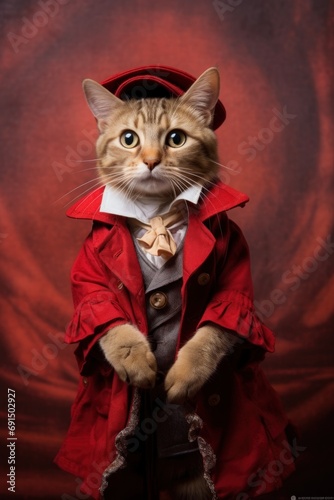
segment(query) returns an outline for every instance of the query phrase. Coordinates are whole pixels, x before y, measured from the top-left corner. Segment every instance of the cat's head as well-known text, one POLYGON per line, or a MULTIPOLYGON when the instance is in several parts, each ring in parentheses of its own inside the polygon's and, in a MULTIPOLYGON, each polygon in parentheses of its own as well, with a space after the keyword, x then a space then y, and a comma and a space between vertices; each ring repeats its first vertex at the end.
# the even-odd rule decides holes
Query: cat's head
POLYGON ((100 134, 96 144, 99 176, 103 184, 109 184, 130 197, 157 196, 171 198, 193 185, 206 185, 216 179, 218 171, 216 137, 211 127, 214 109, 219 95, 219 74, 216 68, 208 68, 180 98, 152 98, 124 101, 115 96, 95 81, 87 79, 82 84, 88 104, 97 121, 100 134))

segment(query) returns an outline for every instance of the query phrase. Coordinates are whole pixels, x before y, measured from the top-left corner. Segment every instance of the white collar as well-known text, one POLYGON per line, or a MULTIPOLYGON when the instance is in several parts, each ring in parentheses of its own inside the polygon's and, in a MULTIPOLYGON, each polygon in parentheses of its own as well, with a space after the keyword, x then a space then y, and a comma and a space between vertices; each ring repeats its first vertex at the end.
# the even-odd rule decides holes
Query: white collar
POLYGON ((121 191, 118 190, 107 184, 104 190, 100 208, 100 212, 110 213, 111 214, 134 218, 144 223, 148 223, 149 219, 157 215, 162 215, 169 212, 173 205, 181 200, 188 201, 196 205, 198 202, 202 189, 200 186, 192 186, 184 191, 179 195, 170 203, 161 203, 161 200, 157 198, 156 199, 146 198, 135 202, 125 196, 121 191))

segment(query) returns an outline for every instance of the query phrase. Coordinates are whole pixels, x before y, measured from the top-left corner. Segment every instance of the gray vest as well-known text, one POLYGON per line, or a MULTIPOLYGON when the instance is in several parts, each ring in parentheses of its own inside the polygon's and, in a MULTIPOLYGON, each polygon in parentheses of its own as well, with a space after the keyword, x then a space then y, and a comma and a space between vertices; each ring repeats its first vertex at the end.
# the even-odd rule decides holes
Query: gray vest
MULTIPOLYGON (((183 270, 183 245, 181 245, 176 254, 171 258, 158 270, 144 255, 136 239, 134 238, 135 245, 145 285, 146 308, 149 330, 149 340, 158 365, 158 374, 156 386, 150 393, 150 412, 155 415, 159 406, 161 415, 161 409, 166 405, 165 415, 158 419, 156 436, 158 453, 158 457, 165 457, 188 453, 197 449, 197 443, 189 443, 188 436, 189 426, 186 422, 184 408, 179 405, 169 405, 166 401, 166 394, 164 388, 164 378, 175 359, 176 347, 180 324, 182 304, 181 293, 183 270)), ((149 417, 147 409, 143 414, 143 418, 149 417)))

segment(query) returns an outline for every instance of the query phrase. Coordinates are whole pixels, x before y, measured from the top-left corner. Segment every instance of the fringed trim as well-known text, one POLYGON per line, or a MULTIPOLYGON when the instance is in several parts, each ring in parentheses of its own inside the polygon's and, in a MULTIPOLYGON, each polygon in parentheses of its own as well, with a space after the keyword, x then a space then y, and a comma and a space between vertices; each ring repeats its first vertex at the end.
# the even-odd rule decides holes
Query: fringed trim
POLYGON ((212 448, 199 434, 200 430, 203 428, 203 422, 201 418, 194 412, 186 415, 186 419, 189 425, 190 425, 188 434, 188 438, 191 443, 197 439, 198 447, 203 459, 204 473, 204 477, 212 494, 212 500, 218 500, 217 494, 215 490, 214 484, 211 477, 210 472, 216 463, 216 456, 212 448))
POLYGON ((127 438, 134 434, 135 429, 139 422, 139 414, 141 399, 138 389, 135 389, 133 398, 133 402, 131 410, 130 415, 129 421, 127 426, 117 434, 115 441, 116 457, 112 463, 106 468, 102 475, 102 481, 100 489, 100 492, 103 498, 104 493, 108 485, 108 479, 107 481, 109 475, 126 466, 127 448, 127 438))

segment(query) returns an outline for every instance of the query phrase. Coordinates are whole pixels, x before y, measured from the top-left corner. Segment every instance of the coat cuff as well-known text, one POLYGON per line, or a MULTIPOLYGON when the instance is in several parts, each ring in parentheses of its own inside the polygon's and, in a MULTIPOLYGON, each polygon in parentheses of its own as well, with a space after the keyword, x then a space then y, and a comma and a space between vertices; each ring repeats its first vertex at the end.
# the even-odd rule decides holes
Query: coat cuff
POLYGON ((210 302, 198 326, 198 328, 209 322, 216 324, 217 326, 230 332, 234 332, 254 345, 260 347, 269 352, 274 352, 275 344, 275 340, 274 333, 260 321, 256 314, 252 300, 248 296, 236 291, 226 291, 221 293, 210 302))
POLYGON ((75 343, 80 341, 95 333, 105 325, 109 324, 113 326, 117 324, 127 323, 129 320, 121 309, 119 305, 115 302, 113 294, 105 293, 99 293, 88 297, 79 304, 76 309, 72 320, 67 327, 65 335, 65 343, 75 343))
POLYGON ((114 295, 107 293, 97 293, 83 300, 76 309, 72 320, 67 327, 64 339, 66 343, 80 343, 75 352, 81 375, 87 373, 90 369, 91 364, 97 355, 103 358, 102 354, 96 351, 95 347, 100 338, 111 328, 129 322, 129 320, 119 306, 114 300, 114 295), (94 354, 93 359, 89 360, 89 356, 92 352, 94 348, 94 354))

